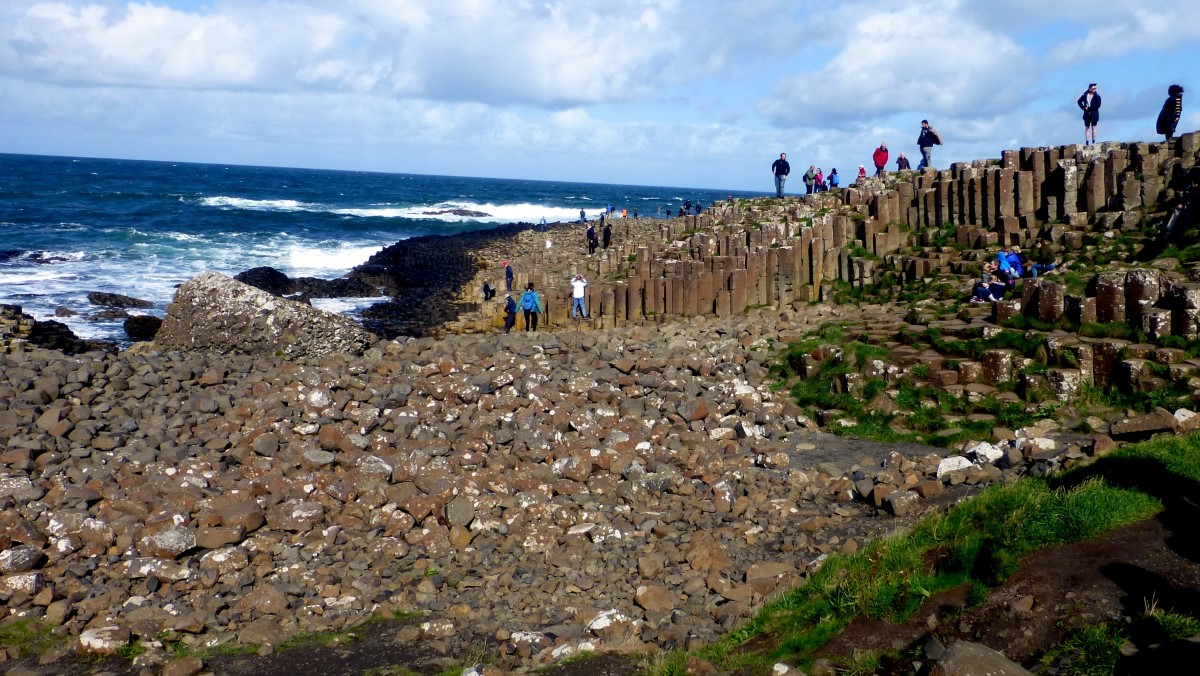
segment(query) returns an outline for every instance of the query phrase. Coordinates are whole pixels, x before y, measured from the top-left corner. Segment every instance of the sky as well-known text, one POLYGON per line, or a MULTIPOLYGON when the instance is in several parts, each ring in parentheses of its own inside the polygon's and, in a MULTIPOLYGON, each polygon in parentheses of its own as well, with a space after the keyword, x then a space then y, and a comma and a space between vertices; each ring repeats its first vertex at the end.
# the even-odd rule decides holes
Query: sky
POLYGON ((1119 0, 846 0, 822 3, 787 0, 0 0, 0 152, 551 180, 773 192, 770 163, 785 151, 794 169, 788 192, 801 187, 799 175, 811 164, 852 177, 882 141, 891 149, 891 168, 899 152, 920 159, 915 137, 926 117, 945 140, 934 152, 934 165, 998 157, 1001 150, 1082 142, 1083 126, 1076 99, 1094 81, 1101 97, 1099 140, 1155 141, 1154 121, 1172 82, 1186 88, 1180 132, 1200 126, 1200 10, 1196 0, 1123 1, 1119 0))

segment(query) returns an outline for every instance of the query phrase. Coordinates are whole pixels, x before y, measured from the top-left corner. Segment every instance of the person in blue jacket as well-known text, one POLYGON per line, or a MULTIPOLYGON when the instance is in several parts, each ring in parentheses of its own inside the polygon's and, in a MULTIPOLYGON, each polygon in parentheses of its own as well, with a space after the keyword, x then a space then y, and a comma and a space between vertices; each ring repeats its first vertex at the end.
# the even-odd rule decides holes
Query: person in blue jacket
POLYGON ((537 293, 534 289, 534 282, 528 282, 527 289, 522 295, 521 306, 523 312, 525 331, 537 331, 538 316, 543 310, 540 299, 537 293))

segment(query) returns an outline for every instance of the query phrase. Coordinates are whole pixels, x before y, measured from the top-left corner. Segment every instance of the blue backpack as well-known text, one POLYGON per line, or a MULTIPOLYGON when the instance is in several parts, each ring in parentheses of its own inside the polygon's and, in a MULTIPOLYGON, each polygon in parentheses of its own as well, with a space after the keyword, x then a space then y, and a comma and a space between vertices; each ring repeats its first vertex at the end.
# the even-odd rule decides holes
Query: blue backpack
POLYGON ((522 309, 531 311, 535 309, 536 303, 536 294, 532 291, 526 291, 522 297, 522 309))

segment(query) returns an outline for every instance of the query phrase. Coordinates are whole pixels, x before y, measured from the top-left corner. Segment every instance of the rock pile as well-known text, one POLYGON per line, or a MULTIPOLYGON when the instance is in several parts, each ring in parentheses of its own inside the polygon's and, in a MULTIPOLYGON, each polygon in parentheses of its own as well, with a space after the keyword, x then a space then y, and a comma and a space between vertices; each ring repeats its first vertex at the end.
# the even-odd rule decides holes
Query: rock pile
POLYGON ((287 300, 214 272, 205 272, 182 284, 167 311, 167 317, 157 331, 156 342, 165 349, 208 350, 224 353, 264 354, 295 358, 335 353, 360 354, 377 339, 348 318, 320 311, 298 302, 287 300))
POLYGON ((868 447, 811 432, 812 421, 769 389, 770 338, 839 317, 842 311, 818 305, 808 310, 599 333, 453 337, 379 342, 359 357, 338 354, 294 359, 157 351, 67 357, 42 349, 5 355, 0 383, 0 595, 12 616, 41 618, 78 639, 80 651, 112 651, 129 641, 172 635, 199 647, 228 641, 275 646, 296 632, 342 628, 381 608, 425 613, 421 634, 450 647, 483 636, 508 666, 544 663, 587 649, 679 646, 712 639, 741 622, 761 601, 797 582, 832 551, 851 551, 897 524, 871 517, 881 508, 906 518, 1004 474, 1025 471, 1025 450, 951 469, 938 454, 895 453, 863 459, 868 447))

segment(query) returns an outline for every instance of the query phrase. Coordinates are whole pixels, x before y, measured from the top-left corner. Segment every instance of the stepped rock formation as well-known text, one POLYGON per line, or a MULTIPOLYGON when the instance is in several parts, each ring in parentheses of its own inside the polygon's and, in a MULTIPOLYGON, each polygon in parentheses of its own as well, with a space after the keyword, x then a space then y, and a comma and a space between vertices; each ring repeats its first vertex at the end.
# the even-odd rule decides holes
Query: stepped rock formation
POLYGON ((274 355, 290 358, 317 357, 334 353, 360 354, 378 339, 348 318, 319 310, 303 304, 281 298, 214 272, 204 272, 181 285, 155 338, 156 344, 163 349, 211 351, 224 354, 228 353, 274 355))

